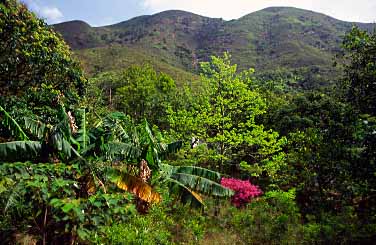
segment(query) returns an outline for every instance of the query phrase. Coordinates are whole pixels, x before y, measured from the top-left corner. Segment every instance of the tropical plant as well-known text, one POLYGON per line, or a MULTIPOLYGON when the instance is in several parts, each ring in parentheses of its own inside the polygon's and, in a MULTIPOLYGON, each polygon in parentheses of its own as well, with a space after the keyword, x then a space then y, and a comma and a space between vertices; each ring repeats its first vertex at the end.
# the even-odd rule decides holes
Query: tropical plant
POLYGON ((78 154, 71 144, 72 135, 72 131, 76 130, 74 122, 70 112, 66 112, 63 105, 61 105, 59 115, 60 121, 57 125, 46 124, 38 120, 30 118, 24 118, 24 122, 25 132, 20 126, 6 111, 1 108, 5 118, 3 124, 8 125, 14 135, 23 141, 15 141, 5 142, 0 144, 0 155, 2 159, 10 161, 25 160, 39 160, 43 162, 51 161, 55 161, 59 159, 69 159, 74 152, 78 157, 78 154), (27 130, 33 140, 30 140, 25 131, 27 130))
POLYGON ((182 146, 182 142, 178 141, 168 144, 164 143, 163 137, 155 127, 153 131, 146 120, 138 125, 134 125, 128 117, 121 113, 116 112, 110 114, 98 123, 96 130, 103 133, 108 138, 102 138, 99 149, 102 150, 102 155, 107 156, 107 160, 118 162, 125 161, 125 166, 134 165, 139 164, 139 169, 133 168, 129 169, 121 164, 117 170, 112 172, 112 179, 120 188, 135 194, 144 201, 149 202, 159 202, 160 196, 154 192, 148 182, 163 184, 168 184, 172 190, 178 190, 186 192, 195 200, 203 204, 202 197, 197 192, 217 196, 231 196, 233 192, 219 185, 220 178, 220 174, 216 172, 206 169, 192 166, 177 167, 166 164, 161 161, 163 157, 170 153, 175 152, 182 146), (142 178, 144 172, 141 168, 143 162, 147 167, 150 166, 151 170, 155 172, 155 178, 151 175, 147 178, 142 178), (133 175, 129 173, 133 170, 133 175))

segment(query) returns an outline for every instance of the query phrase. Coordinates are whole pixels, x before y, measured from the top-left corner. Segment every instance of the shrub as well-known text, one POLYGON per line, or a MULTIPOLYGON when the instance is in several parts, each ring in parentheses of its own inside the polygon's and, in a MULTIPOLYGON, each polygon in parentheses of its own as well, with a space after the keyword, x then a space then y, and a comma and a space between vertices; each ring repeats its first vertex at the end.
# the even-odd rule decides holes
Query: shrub
POLYGON ((163 207, 153 206, 147 215, 134 214, 133 216, 130 216, 128 222, 115 223, 111 225, 99 227, 98 231, 93 236, 92 242, 98 244, 145 244, 149 245, 156 244, 171 244, 171 237, 170 228, 173 222, 171 218, 166 213, 163 207))
POLYGON ((300 218, 300 214, 292 191, 287 192, 277 191, 268 192, 261 198, 247 205, 246 208, 234 210, 231 215, 232 216, 231 225, 239 235, 245 244, 304 244, 303 240, 304 236, 303 232, 304 228, 300 218))
POLYGON ((242 207, 246 204, 250 202, 252 198, 259 196, 263 193, 262 192, 258 186, 254 185, 251 184, 250 181, 231 178, 222 178, 221 181, 221 185, 225 187, 235 191, 235 195, 232 198, 232 203, 237 207, 242 207))

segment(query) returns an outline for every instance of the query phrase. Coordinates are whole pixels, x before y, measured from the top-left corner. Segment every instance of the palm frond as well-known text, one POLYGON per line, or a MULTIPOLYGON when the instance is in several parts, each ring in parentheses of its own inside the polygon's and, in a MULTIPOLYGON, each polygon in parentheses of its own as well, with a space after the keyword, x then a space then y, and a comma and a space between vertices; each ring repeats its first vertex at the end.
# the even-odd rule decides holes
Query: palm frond
POLYGON ((71 152, 73 148, 69 141, 67 140, 61 132, 55 132, 51 135, 50 140, 51 141, 50 143, 56 151, 62 153, 68 158, 72 157, 71 156, 71 152))
POLYGON ((2 124, 9 129, 12 135, 12 136, 19 140, 30 140, 22 129, 20 125, 14 120, 4 108, 0 106, 0 117, 2 124))
POLYGON ((111 113, 102 120, 100 121, 102 122, 97 124, 97 127, 101 126, 105 128, 106 130, 110 131, 113 138, 114 139, 120 141, 125 141, 129 139, 128 131, 127 127, 131 125, 130 119, 123 113, 118 112, 115 112, 111 113))
POLYGON ((183 141, 177 141, 175 142, 174 142, 167 144, 167 152, 170 153, 175 153, 181 149, 183 145, 183 141))
POLYGON ((150 128, 149 123, 145 120, 147 119, 145 119, 142 125, 143 128, 142 128, 146 134, 143 134, 147 137, 147 141, 148 141, 154 145, 156 144, 156 141, 152 131, 150 128))
POLYGON ((186 186, 180 182, 174 179, 170 178, 169 177, 168 181, 174 184, 175 184, 189 193, 200 205, 205 206, 203 199, 200 194, 197 193, 186 186))

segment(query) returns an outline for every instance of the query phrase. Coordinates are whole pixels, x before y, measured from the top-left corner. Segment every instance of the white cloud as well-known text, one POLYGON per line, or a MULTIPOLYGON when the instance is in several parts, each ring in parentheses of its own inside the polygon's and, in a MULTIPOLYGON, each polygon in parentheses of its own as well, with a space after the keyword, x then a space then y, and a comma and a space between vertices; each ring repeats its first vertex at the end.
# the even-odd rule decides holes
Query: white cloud
POLYGON ((172 9, 177 9, 184 10, 210 17, 221 17, 227 20, 231 19, 235 19, 255 11, 272 6, 289 6, 312 10, 323 13, 342 20, 366 22, 374 22, 376 19, 376 8, 374 0, 357 0, 355 4, 353 0, 191 0, 187 1, 179 0, 142 0, 142 6, 150 11, 157 12, 172 9))
POLYGON ((63 15, 59 9, 55 7, 42 7, 40 11, 41 16, 45 18, 50 21, 54 22, 60 20, 63 16, 63 15))
POLYGON ((23 2, 33 11, 40 17, 46 19, 48 23, 52 24, 62 20, 63 16, 63 14, 57 7, 51 6, 42 6, 42 4, 37 0, 24 0, 21 2, 23 2))

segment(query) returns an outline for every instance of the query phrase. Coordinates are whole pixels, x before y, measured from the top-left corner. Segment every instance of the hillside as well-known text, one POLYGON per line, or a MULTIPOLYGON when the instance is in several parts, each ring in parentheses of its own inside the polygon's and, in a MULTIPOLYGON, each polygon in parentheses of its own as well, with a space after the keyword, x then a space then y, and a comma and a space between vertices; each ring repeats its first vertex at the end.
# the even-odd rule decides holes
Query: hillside
POLYGON ((103 71, 114 70, 134 64, 151 63, 166 70, 173 70, 173 77, 186 77, 185 71, 197 73, 199 62, 208 60, 209 55, 219 55, 225 51, 232 53, 233 61, 239 65, 241 69, 253 67, 260 72, 266 72, 278 69, 311 74, 311 79, 315 80, 320 75, 334 75, 336 72, 332 66, 334 54, 339 51, 343 36, 354 25, 369 30, 374 29, 374 24, 344 22, 322 14, 300 9, 287 7, 272 7, 249 14, 236 20, 226 21, 221 19, 205 17, 188 12, 173 10, 162 12, 154 15, 137 17, 117 24, 101 27, 91 27, 82 21, 73 21, 54 25, 55 29, 60 32, 84 64, 89 64, 96 69, 86 69, 89 74, 93 74, 103 71))

